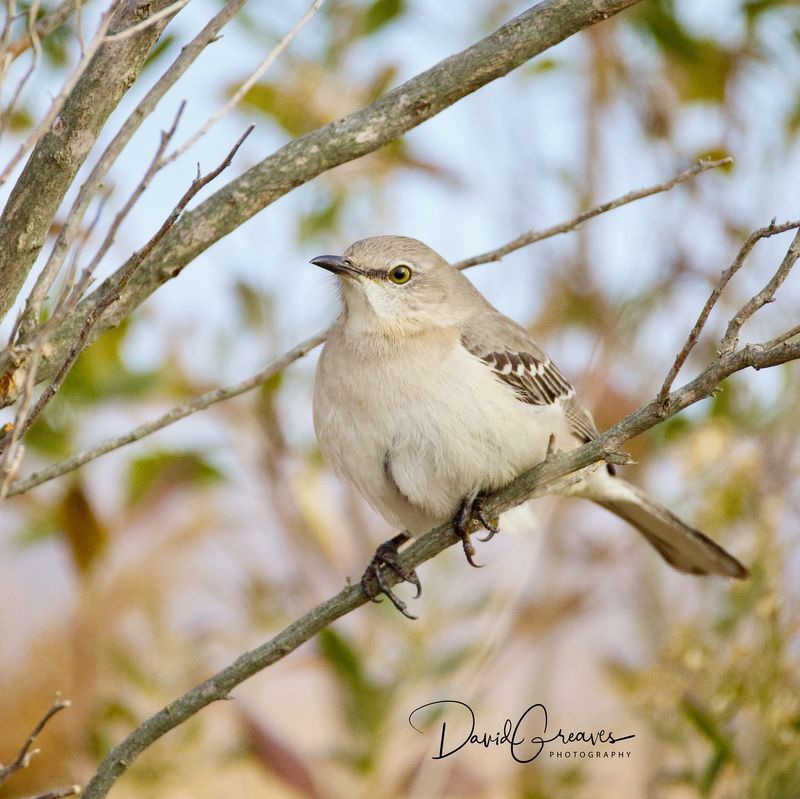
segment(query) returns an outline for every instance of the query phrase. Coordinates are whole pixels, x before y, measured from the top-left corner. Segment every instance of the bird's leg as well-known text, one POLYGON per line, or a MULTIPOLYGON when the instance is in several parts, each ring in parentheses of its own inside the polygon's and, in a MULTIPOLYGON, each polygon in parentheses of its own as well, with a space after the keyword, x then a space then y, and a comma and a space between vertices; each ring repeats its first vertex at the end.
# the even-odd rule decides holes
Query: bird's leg
POLYGON ((496 525, 496 521, 488 518, 483 508, 483 497, 477 492, 466 497, 463 501, 454 520, 455 531, 461 539, 465 555, 471 566, 480 568, 483 564, 476 564, 473 559, 476 553, 471 537, 472 527, 483 526, 490 532, 486 538, 478 540, 488 541, 499 531, 496 525))
POLYGON ((398 562, 398 547, 410 540, 409 533, 403 532, 386 541, 378 547, 371 561, 361 579, 361 585, 370 600, 374 602, 381 602, 379 594, 384 593, 390 600, 397 610, 410 619, 418 618, 409 613, 406 604, 392 591, 383 578, 382 567, 386 567, 392 571, 403 581, 413 584, 417 588, 416 599, 421 595, 421 583, 415 571, 406 569, 398 562))

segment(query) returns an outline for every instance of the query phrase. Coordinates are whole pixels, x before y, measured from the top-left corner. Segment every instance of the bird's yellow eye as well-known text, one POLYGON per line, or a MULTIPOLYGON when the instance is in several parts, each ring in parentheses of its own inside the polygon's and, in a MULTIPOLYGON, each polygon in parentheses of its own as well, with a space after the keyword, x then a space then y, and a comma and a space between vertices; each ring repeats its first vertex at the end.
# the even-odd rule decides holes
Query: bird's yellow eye
POLYGON ((388 279, 395 284, 400 285, 408 283, 412 276, 412 270, 408 265, 400 264, 391 268, 388 273, 388 279))

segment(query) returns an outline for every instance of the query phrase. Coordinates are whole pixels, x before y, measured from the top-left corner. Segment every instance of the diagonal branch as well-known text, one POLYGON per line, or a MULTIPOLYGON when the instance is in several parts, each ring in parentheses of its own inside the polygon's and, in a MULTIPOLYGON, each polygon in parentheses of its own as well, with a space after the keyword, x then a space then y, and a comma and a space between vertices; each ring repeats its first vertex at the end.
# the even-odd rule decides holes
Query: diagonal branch
POLYGON ((323 4, 324 0, 315 0, 305 13, 281 40, 277 43, 245 81, 238 88, 222 108, 210 118, 188 139, 167 157, 167 163, 174 161, 193 146, 204 136, 223 118, 236 108, 248 92, 266 72, 279 57, 286 48, 298 35, 323 4))
POLYGON ((194 413, 205 409, 218 402, 234 397, 258 387, 296 360, 302 357, 320 345, 325 339, 327 331, 323 331, 301 343, 270 363, 263 369, 243 381, 206 392, 173 408, 155 419, 141 425, 122 435, 108 439, 100 444, 59 463, 55 464, 11 485, 7 495, 12 496, 23 492, 78 468, 91 461, 109 452, 139 440, 169 425, 194 413))
MULTIPOLYGON (((103 42, 70 92, 53 124, 38 141, 14 186, 0 218, 0 239, 4 242, 0 252, 0 318, 4 317, 13 303, 43 245, 57 210, 106 121, 137 77, 152 46, 166 24, 165 19, 129 38, 119 41, 103 42)), ((108 27, 111 32, 124 29, 147 14, 155 13, 168 4, 166 0, 156 0, 145 5, 136 0, 122 0, 108 27)))
POLYGON ((40 750, 32 748, 37 738, 49 721, 59 712, 71 706, 71 701, 56 699, 39 721, 31 732, 16 756, 7 766, 0 765, 0 786, 16 772, 27 767, 31 759, 40 750))
MULTIPOLYGON (((774 218, 769 225, 755 230, 747 238, 729 267, 721 273, 720 277, 668 373, 658 395, 659 402, 664 406, 675 379, 698 340, 701 332, 710 314, 730 280, 740 269, 748 256, 759 240, 794 229, 800 228, 800 220, 788 222, 776 226, 774 218)), ((784 274, 772 290, 772 297, 798 256, 798 240, 796 236, 792 245, 776 275, 784 274), (795 258, 787 265, 787 261, 793 252, 795 258)), ((729 347, 724 347, 734 321, 730 323, 721 350, 730 352, 736 345, 736 336, 741 325, 758 308, 753 308, 741 321, 733 331, 729 347)), ((756 298, 741 309, 735 318, 739 318, 756 298)), ((762 293, 766 292, 772 285, 772 280, 762 293)))
MULTIPOLYGON (((109 753, 86 786, 83 799, 102 799, 138 756, 158 739, 213 702, 229 698, 232 690, 248 678, 288 655, 331 623, 366 603, 369 599, 360 585, 348 585, 337 594, 292 623, 266 643, 242 655, 229 665, 150 717, 109 753)), ((485 503, 487 514, 496 515, 533 497, 556 491, 577 471, 614 457, 625 441, 656 425, 666 417, 657 397, 592 441, 571 452, 554 455, 490 496, 485 503)), ((752 346, 718 358, 689 384, 670 395, 667 415, 671 415, 710 395, 725 377, 748 367, 764 368, 800 358, 800 341, 767 350, 752 346)), ((414 541, 400 556, 399 562, 402 569, 409 572, 460 540, 450 523, 446 523, 414 541)), ((391 586, 397 584, 399 577, 390 570, 383 579, 391 586)))
POLYGON ((82 221, 92 199, 102 184, 110 170, 143 122, 155 109, 166 93, 188 69, 209 44, 215 40, 221 30, 245 4, 248 0, 230 0, 181 51, 173 62, 132 111, 104 151, 81 186, 61 228, 45 265, 38 277, 31 293, 26 302, 25 310, 19 324, 21 341, 29 340, 38 319, 36 308, 40 307, 65 260, 68 252, 79 232, 82 221))
MULTIPOLYGON (((146 260, 116 305, 99 320, 92 337, 119 323, 163 283, 176 276, 203 251, 285 194, 336 166, 368 154, 408 132, 465 97, 584 28, 600 22, 635 4, 638 0, 543 0, 463 51, 449 57, 385 94, 371 105, 294 140, 242 174, 185 215, 146 260)), ((54 341, 69 342, 76 335, 75 323, 68 319, 54 341)), ((85 302, 90 305, 98 303, 107 289, 104 283, 85 302)), ((43 365, 39 380, 48 378, 53 372, 52 362, 43 365)))
MULTIPOLYGON (((115 302, 149 253, 154 249, 172 227, 198 192, 229 167, 235 155, 255 126, 251 125, 235 144, 221 163, 214 169, 205 175, 200 175, 198 166, 198 175, 180 199, 158 230, 144 246, 129 258, 124 268, 116 277, 116 281, 112 289, 107 292, 101 302, 94 306, 84 320, 78 336, 71 346, 54 379, 41 394, 30 412, 21 423, 21 434, 25 433, 37 419, 43 410, 59 389, 78 356, 87 345, 92 329, 104 311, 115 302)), ((162 143, 164 147, 174 131, 174 127, 162 143)))
MULTIPOLYGON (((730 321, 725 334, 720 345, 720 352, 727 353, 732 351, 738 346, 738 334, 743 324, 756 312, 765 305, 773 302, 777 291, 787 277, 800 256, 800 231, 798 231, 781 263, 773 276, 763 289, 744 304, 730 321)), ((800 227, 800 222, 792 223, 792 227, 800 227)))
MULTIPOLYGON (((214 403, 237 396, 258 386, 293 362, 309 353, 325 340, 326 330, 308 339, 273 361, 254 375, 242 381, 204 393, 177 406, 151 421, 143 424, 124 434, 110 438, 82 452, 33 474, 10 485, 7 495, 12 496, 23 492, 78 468, 95 459, 114 450, 139 440, 195 412, 204 410, 214 403)), ((574 228, 582 222, 633 201, 660 192, 669 190, 708 169, 728 163, 729 158, 714 162, 701 162, 691 169, 685 170, 671 179, 651 187, 632 191, 621 197, 601 204, 567 221, 540 231, 532 231, 514 240, 515 249, 542 241, 574 228), (525 244, 519 243, 525 237, 525 244)), ((495 253, 507 254, 512 251, 509 244, 488 253, 458 262, 453 265, 462 269, 489 261, 496 261, 495 253)))
POLYGON ((34 29, 26 31, 23 35, 9 44, 6 53, 9 61, 13 61, 23 53, 33 46, 34 38, 43 39, 62 25, 74 14, 78 5, 75 0, 63 0, 60 4, 40 17, 36 23, 34 29))
POLYGON ((469 267, 501 260, 505 256, 519 249, 547 238, 573 231, 586 221, 599 215, 639 200, 670 190, 676 186, 688 181, 701 173, 714 168, 731 165, 734 158, 727 157, 717 160, 700 160, 692 167, 683 171, 667 181, 648 187, 631 191, 622 196, 589 209, 569 221, 541 230, 531 230, 500 247, 454 264, 458 268, 463 270, 469 267))

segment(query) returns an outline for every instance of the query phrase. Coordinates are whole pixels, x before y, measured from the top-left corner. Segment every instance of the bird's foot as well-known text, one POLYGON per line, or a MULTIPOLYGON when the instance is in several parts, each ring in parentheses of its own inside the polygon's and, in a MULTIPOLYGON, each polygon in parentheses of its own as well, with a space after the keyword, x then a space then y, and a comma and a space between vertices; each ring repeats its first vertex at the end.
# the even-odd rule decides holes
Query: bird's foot
POLYGON ((377 549, 360 582, 363 589, 370 600, 377 603, 381 601, 380 594, 386 595, 398 611, 408 618, 413 619, 419 618, 409 612, 406 605, 391 589, 384 579, 383 568, 387 569, 395 573, 401 581, 408 582, 414 585, 417 591, 414 598, 418 598, 421 594, 421 583, 415 571, 404 568, 398 561, 398 547, 410 539, 408 533, 401 533, 380 545, 377 549))
POLYGON ((475 494, 464 499, 454 520, 455 531, 461 539, 466 558, 470 565, 478 569, 484 565, 473 562, 476 551, 471 540, 472 528, 483 527, 489 532, 486 537, 477 539, 484 542, 492 539, 499 531, 497 527, 497 519, 489 519, 483 507, 483 497, 479 494, 475 494))

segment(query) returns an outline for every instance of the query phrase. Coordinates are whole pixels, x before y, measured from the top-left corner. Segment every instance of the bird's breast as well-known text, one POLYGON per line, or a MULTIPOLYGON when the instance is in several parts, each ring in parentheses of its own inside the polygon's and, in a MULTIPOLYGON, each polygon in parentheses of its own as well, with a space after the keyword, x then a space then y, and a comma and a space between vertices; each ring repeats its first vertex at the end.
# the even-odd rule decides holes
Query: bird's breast
POLYGON ((368 499, 390 522, 404 521, 396 508, 384 509, 393 488, 415 507, 424 509, 429 519, 439 523, 452 515, 463 497, 473 491, 499 487, 543 458, 550 432, 557 419, 547 419, 553 410, 522 404, 511 389, 495 378, 488 367, 461 346, 459 338, 454 335, 412 342, 371 352, 362 343, 355 347, 342 340, 328 341, 320 359, 315 387, 314 410, 315 427, 324 458, 368 499))

